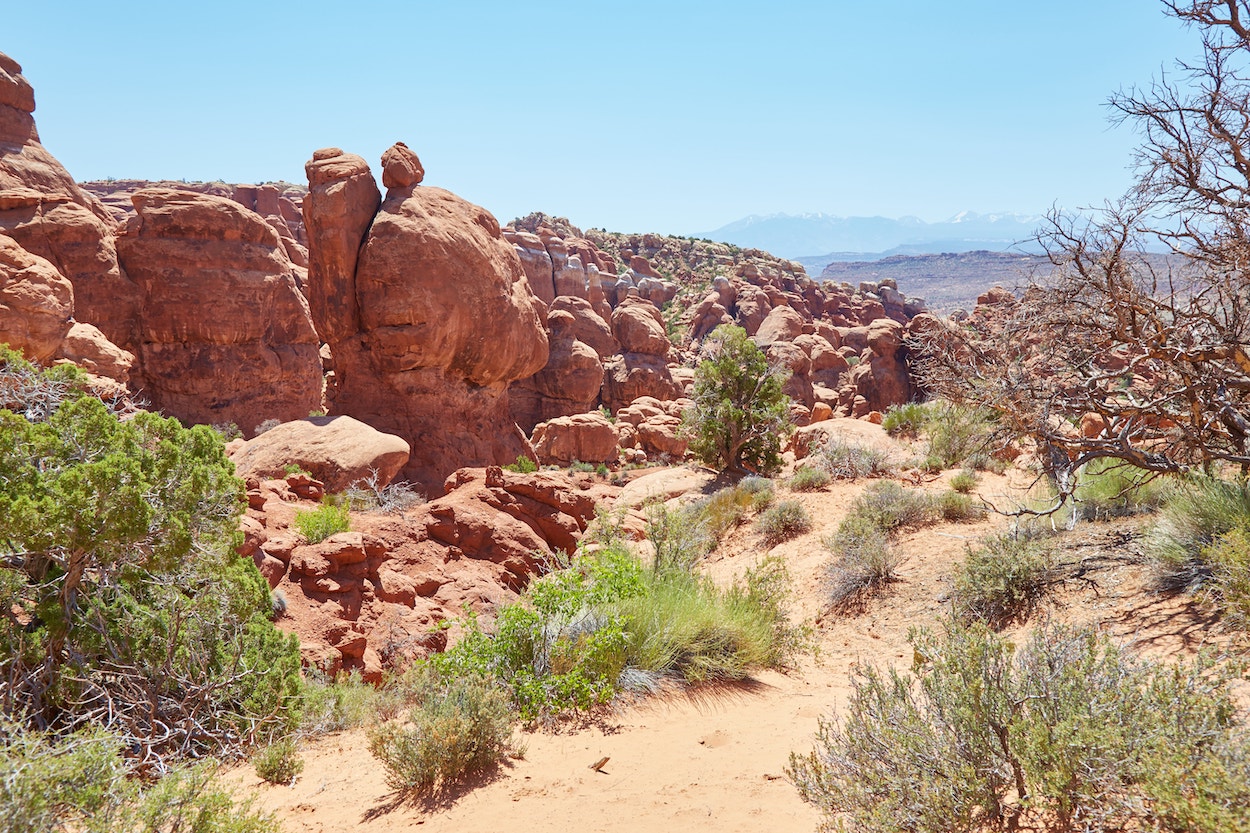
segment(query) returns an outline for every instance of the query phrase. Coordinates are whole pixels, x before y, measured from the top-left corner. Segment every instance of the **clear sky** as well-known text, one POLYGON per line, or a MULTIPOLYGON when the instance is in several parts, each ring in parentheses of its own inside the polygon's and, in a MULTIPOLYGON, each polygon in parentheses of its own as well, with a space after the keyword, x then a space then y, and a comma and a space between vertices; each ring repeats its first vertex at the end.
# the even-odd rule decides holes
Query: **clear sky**
POLYGON ((334 145, 363 155, 376 169, 381 150, 401 139, 420 154, 430 183, 448 188, 488 208, 504 221, 535 209, 566 216, 584 227, 680 233, 709 230, 748 214, 816 212, 942 220, 960 211, 1040 213, 1056 203, 1068 209, 1098 203, 1123 191, 1131 180, 1132 129, 1108 127, 1105 100, 1117 88, 1148 81, 1177 58, 1198 55, 1197 35, 1166 16, 1152 0, 909 0, 714 2, 496 2, 492 0, 307 2, 117 2, 9 2, 0 16, 0 50, 19 61, 36 90, 38 124, 44 143, 78 179, 119 178, 304 182, 303 165, 315 148, 334 145))

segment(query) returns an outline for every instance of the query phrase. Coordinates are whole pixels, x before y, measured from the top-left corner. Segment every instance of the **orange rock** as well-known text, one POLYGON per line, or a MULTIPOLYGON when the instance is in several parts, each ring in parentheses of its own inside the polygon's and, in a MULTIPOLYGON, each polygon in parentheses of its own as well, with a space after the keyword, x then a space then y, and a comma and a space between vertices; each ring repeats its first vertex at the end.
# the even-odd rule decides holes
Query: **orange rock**
POLYGON ((73 293, 71 283, 50 262, 29 252, 10 237, 0 234, 0 341, 39 363, 48 363, 72 327, 73 293))

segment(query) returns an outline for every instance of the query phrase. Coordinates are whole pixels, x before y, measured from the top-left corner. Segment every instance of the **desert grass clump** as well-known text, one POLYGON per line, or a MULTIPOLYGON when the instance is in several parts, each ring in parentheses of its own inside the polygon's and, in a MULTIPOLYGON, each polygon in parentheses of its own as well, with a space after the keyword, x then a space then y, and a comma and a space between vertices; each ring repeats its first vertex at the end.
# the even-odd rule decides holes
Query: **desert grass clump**
POLYGON ((400 793, 421 797, 438 793, 497 766, 515 750, 512 740, 513 712, 504 690, 485 679, 431 675, 417 694, 417 702, 403 721, 380 724, 369 731, 369 750, 385 767, 387 784, 400 793))
POLYGON ((976 470, 972 469, 965 469, 951 477, 949 485, 952 490, 961 494, 969 494, 978 485, 980 478, 976 470))
POLYGON ((1165 490, 1158 476, 1123 462, 1106 458, 1101 458, 1084 465, 1077 475, 1077 484, 1073 496, 1075 505, 1082 516, 1096 520, 1104 520, 1155 511, 1165 500, 1165 490))
POLYGON ((862 519, 888 535, 904 528, 915 528, 933 524, 938 517, 929 494, 919 489, 906 489, 894 481, 879 481, 871 484, 854 501, 848 514, 862 519))
POLYGON ((987 516, 988 511, 984 503, 968 494, 952 489, 940 493, 932 498, 937 513, 943 520, 955 522, 975 522, 983 519, 987 516))
POLYGON ((1209 585, 1217 566, 1209 561, 1209 556, 1218 551, 1210 547, 1233 529, 1250 528, 1250 484, 1233 482, 1205 476, 1192 476, 1169 487, 1157 520, 1148 537, 1147 552, 1161 584, 1168 590, 1197 590, 1209 585))
POLYGON ((538 464, 527 456, 519 454, 514 463, 505 465, 504 464, 503 469, 514 472, 525 474, 534 473, 538 471, 538 464))
POLYGON ((893 471, 889 453, 880 449, 836 437, 829 437, 817 448, 811 456, 816 466, 825 471, 835 480, 857 480, 863 478, 889 476, 893 471))
POLYGON ((956 616, 965 621, 980 620, 993 627, 1001 627, 1030 613, 1045 595, 1055 579, 1056 557, 1053 549, 1047 541, 1035 535, 1022 532, 991 535, 981 541, 977 547, 968 549, 966 557, 956 573, 952 601, 956 616))
POLYGON ((796 500, 785 500, 777 503, 761 513, 757 519, 756 524, 766 544, 771 547, 811 530, 812 524, 811 518, 802 504, 796 500))
POLYGON ((314 510, 296 510, 294 524, 299 533, 311 544, 320 543, 330 536, 350 529, 350 513, 347 505, 338 505, 331 503, 324 503, 314 510))
POLYGON ((365 726, 396 717, 403 706, 403 692, 393 685, 375 686, 365 682, 358 671, 341 673, 331 680, 317 670, 310 670, 303 689, 303 704, 299 733, 307 738, 365 726))
POLYGON ((914 439, 918 437, 930 419, 931 409, 927 404, 914 402, 891 406, 886 410, 881 423, 882 427, 890 436, 894 436, 914 439))
POLYGON ((996 427, 995 418, 992 411, 944 402, 930 405, 929 416, 924 428, 926 440, 925 467, 932 470, 944 470, 963 465, 971 467, 989 467, 989 452, 996 427))
POLYGON ((826 536, 822 543, 834 556, 827 569, 827 579, 830 608, 834 610, 846 610, 862 605, 868 597, 898 579, 897 569, 903 559, 892 546, 886 533, 869 520, 852 516, 842 523, 834 536, 826 536))
POLYGON ((979 623, 966 627, 951 623, 941 635, 919 630, 910 636, 916 660, 911 673, 864 665, 852 674, 852 695, 845 714, 821 721, 812 752, 791 755, 787 773, 803 798, 825 812, 827 829, 851 828, 866 833, 943 833, 1006 829, 1101 831, 1144 830, 1209 833, 1250 829, 1250 746, 1228 690, 1237 669, 1218 668, 1202 658, 1186 666, 1156 665, 1130 657, 1094 631, 1041 627, 1020 650, 979 623))
POLYGON ((270 744, 258 751, 253 757, 252 762, 258 776, 267 782, 278 785, 287 785, 293 783, 296 777, 303 771, 304 761, 300 756, 294 739, 288 737, 270 744))
POLYGON ((810 466, 802 466, 796 470, 789 480, 787 484, 791 490, 801 492, 817 491, 823 489, 831 483, 833 478, 828 472, 822 469, 810 466))
POLYGON ((749 514, 759 512, 769 506, 776 497, 772 479, 755 476, 743 477, 736 485, 719 490, 705 500, 696 503, 700 518, 708 533, 716 541, 720 540, 727 532, 745 521, 749 514))

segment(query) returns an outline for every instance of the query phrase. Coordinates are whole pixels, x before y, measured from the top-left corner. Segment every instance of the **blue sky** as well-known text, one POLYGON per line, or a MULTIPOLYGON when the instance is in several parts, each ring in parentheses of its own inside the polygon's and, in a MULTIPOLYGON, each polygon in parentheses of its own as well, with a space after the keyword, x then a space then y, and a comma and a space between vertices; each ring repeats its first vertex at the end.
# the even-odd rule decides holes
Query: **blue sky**
POLYGON ((375 168, 382 149, 403 139, 422 157, 429 183, 454 190, 507 220, 534 209, 567 216, 582 226, 679 234, 711 229, 748 214, 822 212, 839 215, 913 215, 935 222, 962 210, 1038 213, 1056 203, 1071 209, 1118 195, 1131 182, 1132 129, 1109 127, 1104 103, 1112 90, 1149 80, 1177 58, 1197 55, 1198 40, 1148 0, 1051 0, 1045 3, 911 0, 844 2, 491 2, 62 2, 44 0, 7 7, 0 22, 0 49, 20 62, 36 90, 38 124, 44 143, 79 180, 109 177, 303 181, 303 164, 318 147, 334 145, 363 155, 375 168))

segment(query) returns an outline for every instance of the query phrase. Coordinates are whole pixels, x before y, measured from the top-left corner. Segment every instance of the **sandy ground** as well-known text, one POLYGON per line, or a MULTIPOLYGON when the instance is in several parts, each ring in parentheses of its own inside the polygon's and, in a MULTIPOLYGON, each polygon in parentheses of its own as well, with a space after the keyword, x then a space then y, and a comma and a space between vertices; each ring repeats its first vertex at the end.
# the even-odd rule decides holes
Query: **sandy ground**
MULTIPOLYGON (((976 524, 950 524, 906 534, 897 544, 907 554, 899 581, 858 616, 824 615, 822 576, 828 555, 820 540, 835 530, 862 484, 836 484, 827 491, 801 496, 814 521, 813 531, 772 550, 786 560, 795 583, 794 616, 819 624, 814 636, 818 650, 790 674, 763 672, 749 685, 656 697, 621 707, 598 726, 558 732, 522 733, 526 754, 490 777, 427 805, 400 804, 386 786, 381 768, 369 753, 363 730, 319 738, 302 749, 307 768, 293 786, 268 786, 248 767, 240 767, 224 777, 243 794, 255 794, 258 806, 279 815, 287 831, 397 831, 414 829, 466 833, 501 830, 640 831, 680 825, 690 831, 815 831, 820 815, 802 802, 783 772, 791 752, 809 750, 819 717, 844 706, 849 691, 848 672, 858 662, 910 664, 912 652, 905 638, 910 627, 936 624, 946 609, 952 573, 969 543, 1004 522, 999 517, 976 524), (609 761, 598 771, 589 768, 605 756, 609 761)), ((1149 652, 1175 657, 1209 638, 1210 624, 1197 606, 1149 593, 1141 566, 1133 563, 1138 525, 1088 526, 1088 549, 1071 557, 1088 559, 1086 574, 1060 588, 1047 606, 1049 616, 1073 622, 1098 623, 1119 638, 1149 652)), ((756 533, 746 525, 729 535, 705 567, 717 581, 730 581, 765 555, 756 533)), ((1002 493, 1007 481, 990 477, 981 488, 1002 493)))

